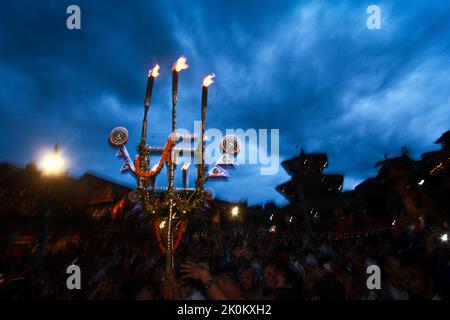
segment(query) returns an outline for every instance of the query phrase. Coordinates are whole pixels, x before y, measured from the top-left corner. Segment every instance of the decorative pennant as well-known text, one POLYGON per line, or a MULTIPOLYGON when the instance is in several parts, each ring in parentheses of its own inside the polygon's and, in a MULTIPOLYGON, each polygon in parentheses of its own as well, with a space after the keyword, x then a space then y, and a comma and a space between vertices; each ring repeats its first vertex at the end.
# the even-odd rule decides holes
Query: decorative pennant
POLYGON ((117 203, 113 205, 112 210, 111 208, 112 219, 115 220, 115 219, 118 214, 122 215, 124 210, 125 204, 125 197, 122 197, 117 203))
POLYGON ((219 158, 216 163, 216 165, 223 166, 235 166, 236 164, 236 163, 233 157, 228 154, 222 154, 219 158))
POLYGON ((124 144, 118 146, 118 150, 115 156, 120 159, 124 160, 124 164, 122 166, 120 170, 121 173, 124 173, 131 170, 133 172, 135 172, 135 167, 133 163, 126 147, 124 144))
POLYGON ((119 149, 115 156, 120 159, 124 159, 125 161, 126 157, 124 153, 123 153, 122 149, 119 149))
POLYGON ((207 176, 207 178, 229 178, 230 176, 228 172, 223 168, 221 166, 216 164, 208 173, 207 176))
POLYGON ((129 162, 125 162, 122 166, 120 170, 121 173, 124 173, 130 170, 131 169, 130 164, 129 162))

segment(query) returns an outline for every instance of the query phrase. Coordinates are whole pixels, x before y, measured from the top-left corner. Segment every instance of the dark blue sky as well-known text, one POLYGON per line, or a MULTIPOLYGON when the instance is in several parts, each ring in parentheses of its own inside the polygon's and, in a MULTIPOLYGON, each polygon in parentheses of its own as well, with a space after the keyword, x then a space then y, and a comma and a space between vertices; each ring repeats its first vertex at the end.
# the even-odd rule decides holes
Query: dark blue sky
MULTIPOLYGON (((432 143, 450 127, 450 1, 312 1, 196 0, 189 1, 2 1, 0 12, 0 132, 0 159, 24 165, 31 160, 36 160, 56 143, 61 143, 65 157, 70 158, 70 173, 76 176, 88 170, 132 186, 133 177, 119 174, 120 163, 107 143, 107 135, 114 126, 125 125, 130 131, 129 149, 133 154, 140 132, 147 69, 157 62, 161 64, 161 75, 155 86, 150 117, 153 142, 159 142, 168 134, 170 111, 170 67, 181 54, 187 55, 190 68, 180 76, 179 117, 180 126, 192 127, 192 121, 199 117, 201 79, 208 73, 213 72, 218 75, 209 97, 208 126, 219 128, 280 128, 281 161, 298 154, 300 145, 308 152, 324 151, 329 153, 329 172, 345 174, 344 187, 348 189, 376 173, 374 165, 385 154, 395 156, 402 146, 408 144, 414 157, 437 147, 432 143), (70 31, 66 28, 66 7, 71 4, 80 5, 82 14, 82 30, 70 31), (371 4, 380 5, 382 15, 382 30, 366 29, 366 7, 371 4)), ((261 203, 271 200, 283 205, 285 199, 275 191, 275 186, 287 180, 289 176, 282 170, 275 176, 260 176, 258 165, 245 165, 232 172, 231 181, 211 184, 220 198, 261 203)))

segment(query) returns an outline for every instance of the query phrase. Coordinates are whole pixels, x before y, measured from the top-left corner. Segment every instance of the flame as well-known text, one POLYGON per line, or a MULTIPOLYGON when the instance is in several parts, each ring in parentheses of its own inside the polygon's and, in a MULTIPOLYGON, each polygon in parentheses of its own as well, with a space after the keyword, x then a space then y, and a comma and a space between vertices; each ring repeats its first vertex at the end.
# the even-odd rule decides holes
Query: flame
POLYGON ((174 70, 178 72, 180 71, 188 68, 188 65, 186 64, 187 58, 185 56, 181 56, 176 62, 173 67, 173 71, 174 70))
POLYGON ((210 85, 214 82, 213 79, 215 76, 215 74, 213 73, 205 77, 203 81, 203 85, 204 87, 208 87, 210 85))
POLYGON ((152 76, 155 78, 158 76, 159 76, 159 71, 160 67, 159 64, 157 64, 153 67, 155 68, 150 69, 148 75, 149 77, 152 76))
POLYGON ((181 169, 183 171, 189 170, 188 169, 190 166, 190 162, 185 162, 187 163, 184 163, 181 169))

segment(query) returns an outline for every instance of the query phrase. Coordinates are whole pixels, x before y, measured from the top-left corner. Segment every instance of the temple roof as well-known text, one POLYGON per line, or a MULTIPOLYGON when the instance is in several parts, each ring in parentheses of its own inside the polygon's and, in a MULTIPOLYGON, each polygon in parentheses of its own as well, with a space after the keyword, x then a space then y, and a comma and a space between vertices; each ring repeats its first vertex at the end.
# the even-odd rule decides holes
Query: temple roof
POLYGON ((287 173, 291 175, 298 172, 314 172, 316 171, 321 173, 323 169, 327 167, 328 163, 327 154, 325 153, 309 153, 307 154, 302 152, 299 156, 281 162, 281 164, 287 173))
POLYGON ((450 130, 442 134, 440 138, 438 138, 435 142, 436 144, 440 144, 444 146, 446 146, 450 145, 450 130))

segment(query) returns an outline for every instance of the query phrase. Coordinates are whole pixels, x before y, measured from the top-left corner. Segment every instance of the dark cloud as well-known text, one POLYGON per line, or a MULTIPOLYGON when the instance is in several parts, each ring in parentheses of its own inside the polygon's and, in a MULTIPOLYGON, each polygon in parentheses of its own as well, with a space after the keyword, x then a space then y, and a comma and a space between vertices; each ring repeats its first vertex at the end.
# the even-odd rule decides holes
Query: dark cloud
MULTIPOLYGON (((71 162, 71 170, 75 175, 90 170, 131 185, 134 179, 118 174, 119 161, 113 159, 114 151, 107 146, 106 138, 112 127, 121 124, 130 129, 130 151, 138 141, 147 69, 157 62, 161 64, 161 75, 155 86, 150 119, 153 142, 161 142, 168 133, 170 110, 170 66, 180 54, 188 55, 190 68, 180 76, 179 126, 190 128, 199 114, 201 80, 209 71, 217 74, 216 82, 210 91, 207 125, 224 130, 228 128, 280 128, 280 160, 296 155, 301 145, 306 151, 324 151, 329 153, 329 171, 346 174, 345 187, 350 187, 375 173, 374 164, 386 154, 395 155, 403 145, 409 145, 414 156, 433 148, 433 141, 448 128, 450 95, 448 88, 450 69, 449 49, 450 5, 444 1, 378 1, 382 11, 382 30, 366 29, 366 8, 371 3, 363 1, 252 1, 138 1, 131 4, 120 1, 77 1, 82 11, 82 31, 70 31, 65 28, 66 7, 73 2, 61 1, 51 5, 35 1, 5 2, 0 23, 0 130, 2 137, 0 159, 24 163, 39 157, 40 151, 61 142, 71 162)), ((232 172, 233 178, 227 183, 214 183, 217 196, 231 200, 247 200, 251 202, 284 201, 274 188, 289 177, 282 170, 275 176, 261 176, 257 165, 245 165, 232 172)))

